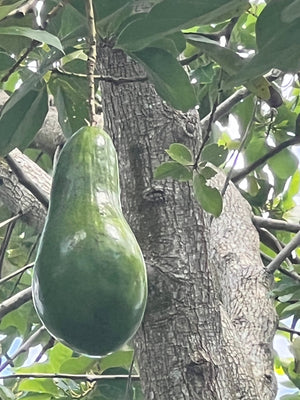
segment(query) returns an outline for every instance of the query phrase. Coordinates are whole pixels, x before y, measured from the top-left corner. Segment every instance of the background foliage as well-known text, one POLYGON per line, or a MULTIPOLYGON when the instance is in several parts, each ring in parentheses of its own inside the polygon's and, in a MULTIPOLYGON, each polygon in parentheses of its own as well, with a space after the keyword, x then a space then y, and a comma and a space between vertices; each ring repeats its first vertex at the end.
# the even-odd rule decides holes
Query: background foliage
MULTIPOLYGON (((200 150, 188 149, 179 143, 171 145, 167 152, 170 160, 162 164, 155 172, 156 179, 173 179, 192 182, 195 196, 203 208, 217 217, 222 210, 222 194, 210 187, 207 181, 214 175, 214 165, 224 169, 250 203, 256 216, 287 221, 285 229, 276 229, 276 223, 263 227, 256 220, 261 238, 261 253, 266 265, 289 243, 299 229, 299 190, 300 186, 299 155, 300 132, 299 117, 300 23, 299 0, 276 0, 251 4, 243 0, 212 0, 206 3, 195 0, 154 0, 148 12, 139 12, 137 0, 98 0, 94 4, 98 37, 113 43, 144 66, 159 95, 171 106, 183 111, 196 107, 202 120, 204 142, 200 150)), ((88 121, 88 87, 87 78, 88 29, 83 0, 37 2, 33 13, 27 0, 0 0, 0 87, 10 96, 0 113, 0 154, 4 157, 17 146, 48 172, 52 174, 52 158, 29 145, 45 120, 50 98, 57 109, 59 122, 65 136, 69 137, 88 121)), ((0 325, 1 355, 0 374, 4 377, 13 374, 57 374, 55 378, 4 378, 0 386, 0 398, 4 400, 19 399, 42 400, 76 398, 108 400, 143 398, 136 375, 138 371, 134 365, 132 380, 126 378, 132 366, 133 353, 130 347, 99 360, 76 354, 61 344, 55 342, 41 326, 31 303, 26 303, 2 317, 0 325), (102 374, 111 375, 115 379, 100 379, 102 374)), ((299 340, 298 323, 300 316, 300 273, 299 250, 295 250, 275 272, 273 295, 280 321, 278 333, 291 343, 291 354, 275 355, 275 369, 283 385, 292 393, 281 398, 291 400, 300 398, 299 340)), ((19 219, 8 221, 12 214, 1 205, 0 291, 3 302, 30 286, 33 263, 39 238, 37 232, 19 219)), ((108 77, 95 76, 97 81, 108 77)), ((97 93, 100 103, 101 93, 97 93)))

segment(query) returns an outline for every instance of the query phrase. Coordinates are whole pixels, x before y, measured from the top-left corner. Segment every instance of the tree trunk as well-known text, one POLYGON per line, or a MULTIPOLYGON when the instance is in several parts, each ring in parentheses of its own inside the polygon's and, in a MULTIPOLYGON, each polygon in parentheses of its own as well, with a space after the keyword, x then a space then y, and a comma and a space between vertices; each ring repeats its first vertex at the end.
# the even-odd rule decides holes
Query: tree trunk
MULTIPOLYGON (((173 110, 162 101, 148 82, 137 82, 137 78, 145 75, 144 70, 121 51, 111 49, 109 44, 100 44, 98 73, 111 78, 101 84, 105 128, 112 136, 119 155, 122 201, 124 212, 137 237, 145 257, 149 280, 149 300, 143 324, 134 341, 138 361, 145 400, 211 400, 254 399, 266 400, 275 398, 275 389, 271 356, 271 343, 276 323, 275 313, 268 295, 268 283, 259 255, 259 243, 256 231, 251 222, 251 211, 234 186, 230 186, 225 195, 225 207, 221 217, 212 221, 195 202, 189 184, 153 180, 153 171, 165 158, 165 151, 172 142, 180 142, 197 152, 201 139, 199 118, 195 111, 186 114, 173 110), (121 83, 118 78, 132 78, 132 82, 121 83)), ((222 182, 222 173, 217 180, 222 182)))

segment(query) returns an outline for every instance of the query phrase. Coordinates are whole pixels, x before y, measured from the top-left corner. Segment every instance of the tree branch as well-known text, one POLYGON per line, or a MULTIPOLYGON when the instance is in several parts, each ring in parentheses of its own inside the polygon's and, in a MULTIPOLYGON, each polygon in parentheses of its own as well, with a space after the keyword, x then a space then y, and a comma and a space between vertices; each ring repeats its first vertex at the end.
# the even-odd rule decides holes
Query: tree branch
POLYGON ((290 333, 299 335, 300 337, 300 332, 290 328, 279 326, 278 325, 277 330, 279 330, 290 333))
POLYGON ((254 162, 250 165, 244 168, 238 172, 234 174, 231 178, 232 182, 236 183, 246 177, 249 173, 253 171, 257 168, 263 165, 266 161, 274 156, 286 148, 292 145, 300 143, 300 136, 295 136, 290 139, 286 141, 281 143, 263 156, 254 162))
POLYGON ((268 273, 274 273, 275 271, 281 264, 290 254, 290 253, 300 245, 300 230, 294 237, 278 254, 274 259, 267 267, 266 269, 268 273))
MULTIPOLYGON (((292 279, 297 281, 300 282, 300 275, 299 275, 294 271, 289 271, 281 267, 278 267, 278 270, 283 274, 287 276, 292 279)), ((262 259, 264 259, 269 263, 273 261, 273 258, 272 258, 264 253, 262 251, 261 254, 262 259)))
POLYGON ((262 228, 278 230, 284 230, 290 232, 297 233, 300 229, 300 224, 288 223, 287 221, 268 218, 264 218, 259 216, 254 216, 253 215, 252 220, 254 224, 257 228, 262 228))
MULTIPOLYGON (((214 122, 224 116, 228 114, 232 108, 234 106, 243 99, 250 95, 250 91, 244 88, 243 88, 238 90, 224 101, 217 106, 219 107, 216 108, 212 122, 214 122)), ((208 114, 208 115, 201 119, 201 128, 205 131, 206 131, 209 124, 211 114, 208 114)))
POLYGON ((4 370, 7 366, 13 364, 13 361, 21 354, 29 350, 29 349, 36 340, 40 335, 42 333, 46 330, 44 326, 42 326, 28 338, 16 351, 13 355, 2 364, 0 368, 0 372, 4 370))
POLYGON ((32 292, 31 287, 29 287, 19 292, 8 299, 4 301, 0 304, 0 319, 1 319, 7 314, 12 311, 16 309, 28 301, 31 300, 32 296, 32 292))
MULTIPOLYGON (((98 381, 104 380, 129 379, 129 375, 105 375, 83 374, 77 374, 43 373, 22 373, 20 374, 14 374, 3 376, 1 376, 1 379, 33 378, 50 379, 60 378, 61 379, 84 380, 89 382, 98 381)), ((141 380, 140 379, 139 375, 131 375, 131 380, 137 381, 141 380)))
POLYGON ((13 156, 13 152, 10 152, 5 158, 14 173, 15 173, 18 178, 19 182, 23 185, 47 208, 48 208, 49 204, 49 193, 45 193, 27 174, 26 176, 26 171, 24 171, 22 167, 13 156))
POLYGON ((21 268, 6 276, 1 279, 0 280, 0 285, 9 280, 20 274, 22 274, 28 269, 32 268, 34 265, 34 263, 30 263, 21 268))

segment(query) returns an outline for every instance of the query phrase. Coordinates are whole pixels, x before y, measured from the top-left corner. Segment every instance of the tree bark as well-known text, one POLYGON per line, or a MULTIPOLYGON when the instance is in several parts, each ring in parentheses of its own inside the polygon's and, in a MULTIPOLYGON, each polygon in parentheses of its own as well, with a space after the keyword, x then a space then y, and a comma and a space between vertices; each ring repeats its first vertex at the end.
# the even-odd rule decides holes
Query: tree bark
POLYGON ((210 219, 195 202, 189 184, 169 181, 158 182, 153 180, 153 170, 165 157, 164 151, 173 142, 183 143, 196 152, 201 140, 199 116, 194 112, 183 114, 168 107, 157 95, 149 83, 134 82, 135 78, 146 75, 143 69, 120 51, 111 49, 108 43, 99 46, 99 74, 112 77, 112 82, 102 82, 101 87, 105 127, 112 136, 118 151, 121 179, 122 201, 125 214, 139 241, 147 263, 149 282, 149 301, 143 324, 135 339, 135 347, 146 400, 189 400, 274 399, 275 389, 270 348, 276 323, 275 313, 268 295, 269 286, 259 255, 259 243, 256 231, 251 222, 250 208, 234 186, 230 186, 225 195, 225 207, 221 217, 210 223, 210 219), (133 82, 118 84, 113 78, 131 77, 133 82))
MULTIPOLYGON (((165 159, 164 151, 172 142, 182 142, 196 152, 201 140, 200 123, 196 111, 184 114, 170 108, 159 98, 149 83, 134 82, 134 78, 145 75, 143 69, 121 52, 113 50, 107 45, 99 47, 99 72, 112 77, 112 83, 102 83, 103 106, 105 117, 105 126, 113 138, 119 155, 123 208, 142 248, 148 268, 149 284, 149 300, 144 322, 135 339, 135 345, 145 399, 207 400, 218 399, 268 400, 275 398, 275 390, 270 347, 276 323, 273 307, 268 295, 269 283, 260 259, 257 233, 251 222, 251 210, 233 185, 228 188, 224 200, 225 206, 221 217, 212 221, 194 201, 190 185, 168 181, 153 181, 153 169, 165 159), (131 77, 133 82, 120 84, 113 82, 113 78, 131 77)), ((19 183, 18 178, 2 160, 0 166, 1 181, 0 192, 1 199, 16 213, 20 211, 24 212, 27 222, 41 230, 46 213, 45 209, 30 192, 19 183)), ((45 193, 49 193, 51 178, 47 175, 41 175, 38 167, 16 151, 13 153, 25 172, 45 193)), ((221 188, 223 179, 220 173, 214 183, 221 188)))

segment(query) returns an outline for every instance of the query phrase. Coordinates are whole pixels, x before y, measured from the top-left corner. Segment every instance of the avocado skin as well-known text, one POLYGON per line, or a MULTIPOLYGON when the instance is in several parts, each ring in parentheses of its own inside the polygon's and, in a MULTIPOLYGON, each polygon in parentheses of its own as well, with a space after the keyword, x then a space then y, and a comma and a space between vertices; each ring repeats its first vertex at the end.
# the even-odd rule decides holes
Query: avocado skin
POLYGON ((48 215, 39 246, 33 274, 33 300, 38 315, 51 335, 77 352, 93 356, 102 356, 117 350, 134 335, 141 323, 146 305, 147 293, 147 281, 145 265, 141 251, 135 237, 125 219, 121 209, 117 155, 111 139, 104 131, 96 127, 84 127, 74 134, 65 145, 60 155, 54 175, 48 215))

